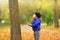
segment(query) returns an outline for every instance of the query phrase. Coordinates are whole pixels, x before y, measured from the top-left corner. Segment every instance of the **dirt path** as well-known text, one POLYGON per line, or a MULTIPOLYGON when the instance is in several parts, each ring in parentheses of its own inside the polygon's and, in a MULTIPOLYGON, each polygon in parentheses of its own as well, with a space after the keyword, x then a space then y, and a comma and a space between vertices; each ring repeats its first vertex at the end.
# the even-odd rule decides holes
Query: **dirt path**
MULTIPOLYGON (((60 40, 60 31, 56 30, 53 30, 41 29, 40 34, 40 40, 60 40)), ((21 28, 22 32, 21 30, 22 34, 22 39, 25 40, 34 40, 34 36, 32 35, 34 35, 31 27, 26 26, 22 26, 21 28)), ((0 31, 0 40, 10 40, 10 28, 5 28, 1 30, 0 31)))

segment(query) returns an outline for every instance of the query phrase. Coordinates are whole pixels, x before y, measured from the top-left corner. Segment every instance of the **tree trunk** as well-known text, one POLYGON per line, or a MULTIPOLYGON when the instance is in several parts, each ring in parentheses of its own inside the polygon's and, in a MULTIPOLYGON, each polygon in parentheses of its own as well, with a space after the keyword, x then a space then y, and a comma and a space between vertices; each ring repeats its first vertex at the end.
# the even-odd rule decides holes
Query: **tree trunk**
POLYGON ((54 25, 57 29, 59 27, 58 16, 58 7, 57 0, 54 0, 54 25))
POLYGON ((18 0, 9 0, 9 9, 10 13, 11 25, 11 40, 22 40, 21 35, 21 29, 19 21, 19 15, 18 4, 18 0))

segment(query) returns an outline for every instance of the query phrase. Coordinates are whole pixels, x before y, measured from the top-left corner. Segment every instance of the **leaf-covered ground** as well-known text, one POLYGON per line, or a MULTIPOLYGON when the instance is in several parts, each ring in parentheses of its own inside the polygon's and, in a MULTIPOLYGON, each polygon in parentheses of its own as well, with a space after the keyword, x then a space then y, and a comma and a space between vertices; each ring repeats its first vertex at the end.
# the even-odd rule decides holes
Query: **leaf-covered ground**
MULTIPOLYGON (((53 30, 41 29, 40 34, 40 40, 60 40, 60 31, 58 30, 53 30)), ((34 35, 33 32, 30 27, 26 28, 28 27, 22 27, 22 32, 21 30, 22 34, 22 39, 25 40, 34 40, 34 36, 32 35, 34 35)), ((10 28, 7 27, 7 28, 0 29, 0 40, 10 40, 10 28)))

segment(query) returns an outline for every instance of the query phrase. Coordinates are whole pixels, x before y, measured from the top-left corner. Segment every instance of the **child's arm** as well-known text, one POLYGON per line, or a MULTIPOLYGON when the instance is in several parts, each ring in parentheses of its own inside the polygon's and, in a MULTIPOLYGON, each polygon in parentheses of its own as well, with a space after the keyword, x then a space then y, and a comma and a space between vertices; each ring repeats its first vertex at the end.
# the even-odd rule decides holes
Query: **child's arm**
POLYGON ((32 24, 28 24, 28 26, 34 27, 38 25, 36 24, 40 24, 40 21, 36 21, 36 22, 32 24))
POLYGON ((29 24, 27 25, 32 27, 32 24, 29 24))

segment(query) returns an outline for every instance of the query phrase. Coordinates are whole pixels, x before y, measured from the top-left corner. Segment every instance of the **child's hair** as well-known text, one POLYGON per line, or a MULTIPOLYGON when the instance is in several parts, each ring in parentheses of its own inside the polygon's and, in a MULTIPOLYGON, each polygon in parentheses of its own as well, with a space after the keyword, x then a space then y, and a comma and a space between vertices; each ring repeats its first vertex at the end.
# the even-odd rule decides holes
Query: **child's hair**
POLYGON ((39 18, 41 18, 41 14, 38 12, 33 13, 39 18))

